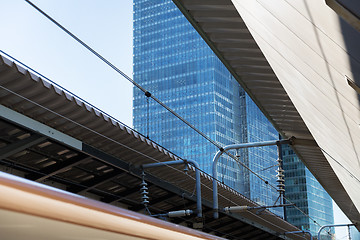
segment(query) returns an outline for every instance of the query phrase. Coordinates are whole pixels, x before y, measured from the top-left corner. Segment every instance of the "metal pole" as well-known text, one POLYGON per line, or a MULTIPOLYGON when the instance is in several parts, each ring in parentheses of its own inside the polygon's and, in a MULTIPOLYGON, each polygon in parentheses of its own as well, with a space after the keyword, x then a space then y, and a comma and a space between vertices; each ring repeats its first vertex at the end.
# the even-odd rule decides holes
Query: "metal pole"
POLYGON ((267 141, 261 142, 247 143, 237 144, 225 146, 225 147, 220 149, 215 155, 213 159, 212 169, 213 185, 213 203, 214 217, 216 220, 219 216, 218 211, 218 198, 217 177, 217 164, 220 157, 224 152, 228 150, 246 148, 253 147, 268 146, 280 144, 287 144, 291 143, 291 140, 276 140, 272 141, 267 141))
POLYGON ((202 207, 201 188, 200 168, 199 165, 196 161, 191 160, 177 161, 179 160, 175 161, 162 162, 146 164, 142 165, 142 167, 143 169, 156 167, 162 166, 173 165, 186 164, 190 164, 194 166, 195 168, 196 182, 196 186, 197 206, 197 216, 200 218, 202 218, 202 207))
POLYGON ((312 236, 311 232, 307 230, 300 230, 302 231, 297 231, 285 232, 284 235, 289 234, 305 233, 309 234, 310 236, 310 240, 314 239, 312 237, 312 236))
POLYGON ((320 234, 323 229, 327 227, 338 227, 349 226, 347 227, 351 226, 355 226, 355 224, 335 224, 331 225, 325 225, 321 227, 318 231, 317 238, 317 240, 320 240, 320 234))
POLYGON ((350 226, 348 226, 348 240, 351 240, 351 233, 350 226))

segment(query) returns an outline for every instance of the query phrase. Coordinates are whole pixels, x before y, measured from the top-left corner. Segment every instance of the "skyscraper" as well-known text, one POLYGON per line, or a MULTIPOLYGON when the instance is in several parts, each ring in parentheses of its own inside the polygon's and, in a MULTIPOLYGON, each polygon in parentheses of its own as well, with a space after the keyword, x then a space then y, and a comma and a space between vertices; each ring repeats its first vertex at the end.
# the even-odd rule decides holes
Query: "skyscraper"
MULTIPOLYGON (((288 221, 301 229, 310 231, 314 236, 319 229, 319 225, 324 225, 333 224, 334 219, 333 217, 332 202, 331 198, 294 152, 289 146, 283 146, 283 167, 285 171, 285 178, 286 182, 285 187, 285 192, 286 198, 293 202, 304 212, 316 220, 317 224, 312 220, 293 207, 287 207, 286 214, 288 221)), ((326 235, 326 230, 322 232, 326 235)))
MULTIPOLYGON (((134 80, 199 129, 222 146, 244 142, 255 142, 278 139, 278 133, 264 116, 254 103, 173 3, 169 0, 134 0, 134 80)), ((159 105, 146 97, 143 93, 134 87, 134 128, 144 134, 181 157, 198 161, 202 169, 207 173, 211 173, 212 158, 218 149, 159 105)), ((288 146, 284 146, 283 150, 286 185, 286 196, 295 203, 305 212, 322 224, 329 224, 333 222, 330 197, 288 146)), ((222 157, 218 167, 218 179, 260 204, 273 205, 279 194, 259 179, 230 158, 222 157)), ((276 147, 247 148, 233 154, 239 156, 239 160, 274 185, 276 184, 275 174, 277 153, 276 147)), ((318 228, 315 223, 296 209, 287 207, 287 220, 297 226, 305 230, 311 230, 314 234, 318 228)), ((282 210, 278 208, 272 211, 282 216, 282 210)))
MULTIPOLYGON (((222 146, 236 143, 272 140, 277 139, 278 135, 276 131, 222 63, 193 28, 171 0, 134 0, 134 80, 140 84, 150 92, 212 139, 222 146)), ((149 137, 176 154, 186 159, 196 160, 205 172, 211 173, 212 159, 218 149, 194 131, 174 117, 159 105, 146 97, 143 93, 134 87, 134 128, 149 137)), ((253 200, 261 204, 273 205, 279 194, 254 175, 250 173, 232 159, 227 157, 222 157, 218 166, 218 176, 221 181, 253 200)), ((239 161, 246 165, 266 179, 270 183, 276 186, 275 177, 275 167, 277 156, 276 147, 263 147, 242 150, 235 154, 240 156, 239 161)), ((277 214, 282 215, 281 209, 274 209, 277 214)))

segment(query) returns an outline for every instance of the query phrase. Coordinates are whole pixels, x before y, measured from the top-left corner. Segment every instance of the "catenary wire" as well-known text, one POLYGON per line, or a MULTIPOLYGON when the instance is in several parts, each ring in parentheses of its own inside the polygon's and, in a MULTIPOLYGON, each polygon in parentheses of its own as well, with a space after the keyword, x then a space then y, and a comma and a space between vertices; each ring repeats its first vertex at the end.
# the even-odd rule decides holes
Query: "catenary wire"
MULTIPOLYGON (((6 166, 12 168, 14 167, 25 170, 30 172, 35 173, 41 176, 46 176, 47 174, 34 169, 23 165, 18 163, 12 163, 7 161, 1 160, 0 161, 6 166)), ((87 188, 88 186, 82 184, 77 182, 72 181, 68 179, 59 177, 55 175, 52 176, 48 178, 51 179, 69 183, 69 184, 83 188, 87 188)), ((121 196, 96 188, 94 188, 94 191, 105 194, 105 195, 112 196, 119 199, 117 201, 123 200, 123 199, 127 200, 131 202, 133 202, 135 201, 126 197, 121 196)), ((77 193, 72 193, 75 194, 77 193)))
POLYGON ((346 171, 347 171, 349 175, 360 183, 360 181, 354 174, 353 175, 349 169, 348 169, 338 161, 325 150, 323 148, 319 147, 321 151, 325 153, 328 156, 335 162, 339 165, 346 171))
MULTIPOLYGON (((133 84, 142 91, 144 92, 147 97, 150 97, 156 102, 192 129, 208 141, 224 152, 227 155, 232 158, 239 163, 250 172, 260 179, 266 183, 266 180, 243 163, 238 161, 236 157, 227 150, 223 149, 220 145, 198 129, 193 125, 165 104, 150 93, 144 88, 139 84, 137 83, 118 68, 101 55, 88 45, 68 30, 38 7, 29 0, 24 0, 29 4, 61 29, 78 42, 96 56, 118 73, 133 84)), ((275 186, 270 185, 273 189, 278 190, 275 186)))
MULTIPOLYGON (((126 79, 133 84, 138 88, 145 93, 146 96, 151 98, 160 105, 172 114, 177 118, 188 126, 208 141, 224 152, 224 153, 238 162, 237 158, 227 150, 223 149, 217 142, 213 140, 177 113, 149 92, 139 84, 132 79, 128 76, 122 71, 114 65, 88 45, 72 33, 51 17, 29 0, 24 0, 29 4, 61 29, 70 36, 87 49, 96 56, 126 79)), ((243 163, 239 162, 246 169, 264 182, 266 183, 266 180, 243 163)), ((275 186, 270 185, 273 189, 278 190, 275 186)))
MULTIPOLYGON (((18 168, 34 173, 41 175, 46 176, 47 174, 28 167, 23 166, 18 164, 7 162, 0 160, 6 167, 12 168, 15 166, 18 168)), ((58 177, 55 175, 50 177, 50 179, 55 180, 66 182, 72 185, 84 188, 87 188, 87 186, 77 182, 74 182, 70 180, 63 178, 58 177)), ((133 200, 122 196, 121 196, 96 188, 95 191, 101 193, 118 198, 117 201, 128 200, 126 201, 133 202, 133 200)), ((145 209, 151 216, 150 208, 159 212, 166 213, 168 212, 166 211, 153 206, 148 206, 150 207, 145 207, 145 209)), ((226 233, 210 227, 206 226, 205 228, 209 229, 222 234, 224 236, 229 236, 233 237, 237 239, 234 235, 230 233, 226 233)), ((192 222, 182 217, 177 218, 181 219, 186 222, 192 222)))
MULTIPOLYGON (((139 151, 119 142, 100 133, 77 122, 73 120, 42 105, 11 90, 3 86, 0 86, 0 88, 1 88, 13 94, 30 102, 35 105, 40 107, 52 113, 73 123, 78 126, 83 128, 108 140, 138 154, 155 162, 162 162, 146 154, 139 151)), ((238 192, 225 184, 221 184, 223 183, 218 179, 216 179, 209 175, 207 173, 200 169, 193 167, 195 166, 190 166, 208 176, 222 185, 241 196, 238 192)), ((171 165, 166 165, 166 166, 185 175, 186 176, 194 180, 196 180, 192 175, 186 174, 182 171, 176 168, 171 165)), ((234 204, 236 204, 235 202, 225 196, 221 194, 219 194, 219 196, 230 202, 234 204)), ((210 190, 212 190, 211 188, 206 185, 202 183, 201 184, 202 186, 210 190)), ((176 158, 180 159, 184 161, 184 160, 179 157, 176 158)), ((255 205, 256 203, 252 201, 255 205)))
MULTIPOLYGON (((70 36, 82 45, 100 59, 130 82, 163 107, 184 123, 187 125, 211 143, 220 149, 223 149, 218 143, 199 130, 193 125, 170 108, 154 96, 141 86, 110 62, 80 39, 73 34, 68 30, 56 21, 30 1, 28 0, 24 0, 29 4, 60 28, 70 36)), ((267 181, 244 164, 240 162, 240 164, 253 174, 259 178, 264 182, 267 183, 267 181)), ((237 160, 237 158, 226 150, 223 150, 226 154, 235 160, 237 160)), ((277 188, 271 185, 269 186, 277 190, 277 188)))
MULTIPOLYGON (((50 109, 27 98, 3 86, 0 86, 0 88, 1 88, 9 92, 42 108, 54 114, 83 128, 110 141, 123 147, 140 155, 153 161, 154 162, 162 162, 152 157, 133 148, 119 142, 98 132, 79 123, 50 109)), ((185 175, 186 176, 194 180, 196 180, 194 177, 189 174, 186 174, 182 171, 176 168, 171 165, 166 165, 166 166, 185 175)), ((218 195, 220 196, 232 203, 237 204, 225 196, 224 196, 220 194, 218 195)), ((224 184, 223 185, 225 186, 235 192, 237 192, 235 190, 224 184)), ((202 183, 200 183, 206 188, 211 189, 206 185, 202 183)), ((209 175, 202 170, 198 169, 200 171, 204 174, 209 175)), ((217 182, 221 183, 221 181, 217 179, 215 179, 217 182)), ((179 156, 177 158, 182 160, 179 156)), ((190 166, 194 168, 196 167, 192 166, 190 166)), ((210 176, 213 179, 212 177, 210 176)))
MULTIPOLYGON (((142 91, 146 94, 146 96, 150 97, 160 105, 184 123, 191 128, 200 135, 218 148, 223 150, 225 153, 236 161, 238 159, 232 154, 226 150, 225 150, 215 141, 202 132, 189 122, 161 101, 132 79, 128 76, 122 71, 97 52, 92 48, 72 33, 51 17, 30 1, 28 0, 24 0, 28 3, 47 18, 78 42, 87 49, 118 73, 133 84, 142 91)), ((244 164, 240 162, 240 164, 252 173, 263 181, 266 182, 261 176, 253 171, 248 167, 244 164)))
MULTIPOLYGON (((106 136, 79 123, 62 115, 35 102, 3 86, 0 86, 3 89, 36 105, 48 111, 73 123, 94 133, 126 148, 139 154, 156 162, 160 162, 160 161, 152 157, 138 151, 137 150, 127 146, 106 136)), ((193 176, 186 174, 182 171, 170 165, 166 166, 185 175, 189 177, 194 180, 196 179, 193 176)), ((237 193, 237 191, 226 185, 221 183, 221 181, 210 176, 214 181, 216 181, 227 188, 231 189, 234 192, 238 194, 236 195, 242 196, 237 193)), ((221 197, 235 205, 237 204, 232 200, 221 194, 219 194, 219 197, 221 197)), ((267 222, 272 225, 276 226, 286 231, 286 229, 284 229, 273 223, 269 221, 265 220, 267 222)), ((210 187, 202 183, 201 184, 202 186, 210 190, 212 190, 210 187)), ((249 212, 252 216, 257 216, 255 213, 249 212)), ((197 169, 200 171, 209 176, 209 175, 200 169, 197 169)), ((271 214, 277 217, 279 217, 278 216, 272 213, 272 212, 268 212, 271 214)), ((304 211, 300 211, 303 213, 308 217, 310 217, 303 212, 304 211)))
MULTIPOLYGON (((199 134, 204 138, 221 150, 226 154, 233 159, 238 162, 236 157, 228 151, 223 149, 217 142, 213 140, 194 126, 174 111, 154 96, 147 91, 147 90, 137 83, 123 72, 97 52, 76 36, 64 27, 54 19, 52 18, 29 0, 24 0, 28 3, 47 18, 78 42, 87 49, 104 62, 114 70, 120 74, 129 81, 142 91, 144 92, 147 97, 151 97, 155 101, 180 120, 199 134)), ((241 165, 257 177, 261 179, 264 182, 268 182, 258 174, 250 169, 250 168, 241 162, 239 162, 241 165)), ((276 190, 278 189, 275 186, 269 185, 276 190)))
MULTIPOLYGON (((40 105, 35 102, 20 95, 2 86, 0 86, 2 88, 31 102, 55 114, 68 120, 97 134, 101 134, 94 131, 93 130, 81 125, 76 122, 40 105)), ((239 165, 240 164, 264 182, 274 189, 277 190, 277 188, 269 183, 263 178, 244 164, 242 162, 236 161, 239 165)), ((128 149, 134 151, 139 154, 151 159, 151 160, 159 162, 159 161, 138 151, 134 149, 129 148, 129 147, 118 142, 115 143, 119 144, 128 149)), ((212 179, 225 186, 235 192, 237 192, 237 191, 228 186, 218 179, 214 179, 214 178, 210 176, 212 179)), ((293 206, 298 209, 301 213, 310 218, 315 223, 320 226, 317 222, 295 205, 293 206)), ((29 69, 45 78, 47 80, 48 80, 55 85, 63 89, 62 87, 45 77, 29 67, 29 69)), ((225 150, 224 149, 224 153, 236 160, 238 159, 232 154, 225 150)), ((11 58, 25 66, 28 67, 28 66, 2 51, 0 50, 3 53, 7 56, 11 57, 11 58)), ((234 204, 236 204, 236 203, 224 196, 220 194, 219 195, 219 196, 234 204)), ((69 91, 64 89, 64 90, 72 95, 77 98, 83 101, 83 99, 82 99, 69 91)), ((92 105, 85 101, 84 102, 86 103, 98 110, 102 113, 104 113, 104 112, 98 109, 92 105)), ((121 122, 115 119, 111 116, 105 113, 106 117, 107 116, 119 122, 121 122)), ((114 140, 103 135, 101 135, 111 141, 115 142, 114 140)), ((172 168, 177 171, 181 171, 171 166, 167 165, 168 167, 172 168)), ((200 171, 205 174, 209 176, 207 173, 200 169, 197 169, 200 171)), ((205 187, 211 190, 207 185, 201 184, 205 187)), ((289 203, 293 203, 290 200, 285 198, 289 203)), ((188 176, 190 177, 194 179, 196 179, 195 178, 189 175, 188 176)), ((129 128, 131 127, 126 126, 129 128)))
POLYGON ((132 79, 122 71, 105 58, 84 42, 64 27, 54 19, 51 17, 29 0, 24 0, 30 5, 47 18, 70 36, 87 49, 96 56, 113 69, 143 92, 147 95, 146 96, 150 97, 159 104, 172 114, 183 122, 199 134, 204 138, 219 148, 221 148, 221 146, 205 134, 199 130, 189 122, 178 114, 173 110, 149 92, 139 84, 132 79))
MULTIPOLYGON (((128 126, 112 116, 88 102, 74 93, 64 88, 58 84, 40 73, 24 63, 12 56, 1 50, 0 49, 0 53, 10 58, 26 68, 44 79, 45 79, 50 83, 58 87, 71 95, 75 98, 87 104, 101 113, 106 116, 116 121, 129 128, 132 128, 128 126)), ((140 133, 133 129, 133 131, 137 132, 138 134, 142 135, 144 135, 140 133)))
MULTIPOLYGON (((42 176, 46 176, 47 174, 31 168, 23 166, 17 163, 6 162, 2 160, 0 160, 5 166, 11 168, 15 167, 30 172, 38 174, 42 176)), ((77 182, 72 181, 68 179, 59 177, 55 175, 50 177, 51 181, 57 181, 66 182, 69 184, 83 188, 87 188, 88 186, 82 184, 77 182)), ((116 202, 117 201, 121 201, 125 200, 131 202, 135 201, 126 197, 117 195, 97 188, 95 188, 94 191, 110 196, 117 198, 116 202)), ((159 212, 166 213, 168 212, 166 211, 153 206, 149 206, 149 207, 146 206, 144 207, 147 213, 151 216, 150 208, 159 212)), ((230 233, 226 233, 210 227, 207 226, 205 227, 209 229, 217 232, 223 235, 224 236, 229 236, 237 238, 232 234, 230 233)), ((176 217, 186 222, 191 222, 190 220, 180 217, 176 217)))
POLYGON ((265 171, 269 169, 274 167, 279 166, 279 163, 262 169, 258 172, 260 172, 265 171))
MULTIPOLYGON (((162 162, 152 157, 138 151, 121 143, 102 134, 79 123, 50 109, 23 96, 3 86, 0 86, 0 88, 1 88, 9 92, 42 108, 52 113, 73 123, 83 128, 109 140, 119 145, 137 153, 153 161, 158 162, 162 162)), ((176 168, 171 165, 165 165, 168 167, 189 177, 194 180, 196 179, 193 176, 186 174, 182 171, 176 168)), ((211 177, 214 181, 216 181, 227 188, 231 189, 234 193, 241 197, 242 195, 240 194, 235 190, 226 185, 221 183, 218 179, 215 179, 211 177)), ((219 193, 219 196, 225 199, 235 205, 238 205, 234 201, 219 193)), ((262 220, 264 221, 283 230, 285 231, 287 230, 277 225, 270 221, 263 219, 262 220)), ((210 190, 212 190, 211 188, 203 183, 201 183, 202 186, 210 190)), ((255 213, 249 212, 252 216, 258 217, 255 213)), ((200 171, 204 173, 209 176, 209 175, 200 169, 197 169, 200 171)), ((276 217, 280 217, 270 212, 269 213, 271 214, 275 216, 276 217)), ((256 203, 250 200, 252 202, 256 205, 256 203)))

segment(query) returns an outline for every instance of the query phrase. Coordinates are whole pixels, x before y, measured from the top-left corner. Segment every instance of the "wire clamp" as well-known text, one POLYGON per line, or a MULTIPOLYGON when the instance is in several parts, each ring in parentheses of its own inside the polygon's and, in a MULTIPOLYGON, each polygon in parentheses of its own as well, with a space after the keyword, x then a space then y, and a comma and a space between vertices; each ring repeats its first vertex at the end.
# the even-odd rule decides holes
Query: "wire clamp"
POLYGON ((146 97, 151 97, 152 94, 150 92, 146 91, 145 94, 146 97))

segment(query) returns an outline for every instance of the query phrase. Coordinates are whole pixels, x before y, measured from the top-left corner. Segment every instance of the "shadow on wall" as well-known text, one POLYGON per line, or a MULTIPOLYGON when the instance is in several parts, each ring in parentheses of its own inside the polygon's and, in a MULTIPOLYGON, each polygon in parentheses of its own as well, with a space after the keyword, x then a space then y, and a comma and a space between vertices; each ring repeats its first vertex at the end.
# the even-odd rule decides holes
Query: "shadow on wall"
MULTIPOLYGON (((351 70, 353 74, 353 79, 354 84, 360 87, 360 44, 359 46, 360 38, 360 33, 351 26, 339 16, 339 20, 341 27, 345 44, 346 44, 346 50, 349 56, 349 60, 351 64, 351 70)), ((360 165, 360 154, 356 150, 355 144, 353 138, 350 134, 351 130, 346 120, 345 113, 339 97, 339 93, 334 90, 335 96, 342 113, 342 117, 347 128, 347 132, 349 133, 349 137, 351 141, 352 147, 355 151, 356 157, 357 155, 358 165, 360 165)), ((314 32, 317 39, 318 46, 320 47, 322 57, 327 63, 328 61, 326 55, 318 34, 318 29, 314 26, 314 32)), ((335 84, 335 80, 333 77, 328 64, 327 65, 327 72, 334 89, 336 89, 335 84)), ((305 0, 305 5, 312 22, 314 22, 308 5, 305 0)), ((358 100, 358 105, 360 102, 360 93, 359 91, 358 100)), ((360 12, 360 7, 358 7, 358 11, 360 12)), ((346 2, 349 0, 341 0, 346 2)), ((340 0, 334 0, 336 2, 340 0)), ((360 5, 358 3, 354 5, 360 5)), ((344 80, 345 82, 345 75, 344 80)))
POLYGON ((343 34, 344 40, 346 47, 346 49, 350 57, 349 59, 351 68, 353 75, 351 79, 355 85, 356 86, 351 86, 358 92, 358 96, 359 104, 360 106, 360 53, 360 33, 343 19, 339 16, 341 28, 343 34))

